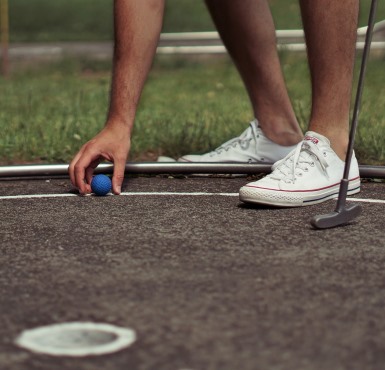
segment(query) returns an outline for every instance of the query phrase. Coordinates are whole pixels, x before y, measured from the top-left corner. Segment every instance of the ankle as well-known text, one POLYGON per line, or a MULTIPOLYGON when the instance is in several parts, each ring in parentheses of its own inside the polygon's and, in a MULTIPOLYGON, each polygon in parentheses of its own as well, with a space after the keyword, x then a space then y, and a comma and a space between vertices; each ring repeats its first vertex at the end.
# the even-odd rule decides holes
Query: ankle
POLYGON ((270 124, 266 125, 260 123, 259 125, 265 136, 272 141, 277 144, 284 146, 292 146, 297 144, 303 140, 303 134, 298 125, 297 121, 293 122, 283 121, 274 121, 274 124, 270 124))
POLYGON ((339 125, 335 125, 336 129, 332 129, 328 127, 327 128, 323 127, 318 127, 314 128, 314 126, 308 129, 326 137, 330 141, 330 145, 332 149, 342 161, 345 161, 348 145, 349 140, 349 136, 348 131, 342 129, 338 129, 339 125))
POLYGON ((342 140, 339 138, 328 137, 329 141, 330 139, 331 147, 333 150, 342 161, 345 161, 346 159, 347 150, 348 144, 348 140, 342 140))

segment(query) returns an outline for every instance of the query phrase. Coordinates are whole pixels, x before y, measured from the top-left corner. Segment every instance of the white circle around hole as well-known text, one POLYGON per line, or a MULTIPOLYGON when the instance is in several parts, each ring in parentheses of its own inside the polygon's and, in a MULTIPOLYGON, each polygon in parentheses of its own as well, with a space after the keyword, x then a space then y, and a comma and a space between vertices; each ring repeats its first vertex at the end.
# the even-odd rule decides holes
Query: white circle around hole
POLYGON ((72 356, 76 357, 107 354, 116 352, 130 346, 136 339, 136 334, 134 330, 127 328, 121 328, 110 324, 86 322, 71 322, 51 325, 28 330, 26 330, 16 339, 15 343, 19 346, 34 352, 44 354, 56 356, 72 356))

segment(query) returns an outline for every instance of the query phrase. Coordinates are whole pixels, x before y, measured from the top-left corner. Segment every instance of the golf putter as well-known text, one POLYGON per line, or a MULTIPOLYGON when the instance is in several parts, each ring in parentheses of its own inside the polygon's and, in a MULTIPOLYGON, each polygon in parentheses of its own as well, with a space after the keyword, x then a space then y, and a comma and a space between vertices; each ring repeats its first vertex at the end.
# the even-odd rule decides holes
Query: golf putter
POLYGON ((361 206, 354 204, 346 205, 346 200, 348 191, 349 179, 349 171, 353 152, 355 136, 358 123, 358 119, 362 96, 365 75, 370 48, 372 38, 378 0, 372 0, 371 5, 369 18, 365 41, 364 49, 362 58, 359 78, 355 100, 352 122, 350 130, 349 140, 345 163, 344 172, 340 185, 339 193, 336 207, 334 212, 322 215, 318 215, 312 218, 311 222, 312 226, 318 229, 324 229, 339 226, 347 223, 358 216, 362 211, 361 206))

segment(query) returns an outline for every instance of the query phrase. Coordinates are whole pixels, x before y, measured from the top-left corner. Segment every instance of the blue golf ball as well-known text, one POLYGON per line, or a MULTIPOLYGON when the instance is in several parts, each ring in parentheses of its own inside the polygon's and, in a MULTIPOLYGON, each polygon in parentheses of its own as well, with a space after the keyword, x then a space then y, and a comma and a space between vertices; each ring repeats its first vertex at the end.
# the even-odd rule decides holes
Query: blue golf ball
POLYGON ((103 174, 99 174, 95 176, 94 176, 91 183, 91 188, 94 194, 99 196, 103 196, 110 192, 112 187, 111 179, 107 176, 103 174))

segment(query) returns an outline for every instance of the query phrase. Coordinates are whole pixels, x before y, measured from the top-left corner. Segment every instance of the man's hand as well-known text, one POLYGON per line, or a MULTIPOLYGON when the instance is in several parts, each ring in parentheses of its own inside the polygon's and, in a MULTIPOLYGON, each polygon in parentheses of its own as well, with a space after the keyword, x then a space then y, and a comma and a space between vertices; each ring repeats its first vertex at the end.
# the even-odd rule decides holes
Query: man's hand
POLYGON ((118 125, 106 126, 103 130, 87 143, 83 145, 70 164, 69 169, 69 174, 73 185, 78 188, 81 194, 86 194, 91 192, 91 186, 90 186, 95 168, 104 160, 106 160, 114 163, 114 168, 112 182, 112 189, 114 194, 118 195, 121 191, 121 186, 123 182, 126 162, 130 148, 130 135, 126 127, 118 125))
POLYGON ((125 166, 130 148, 130 134, 132 130, 138 102, 156 50, 162 25, 164 6, 165 0, 138 1, 114 0, 114 52, 110 104, 107 124, 102 131, 82 147, 72 161, 69 167, 69 172, 73 185, 78 188, 81 194, 91 193, 90 183, 95 169, 101 161, 106 160, 114 163, 114 172, 112 182, 113 193, 120 194, 124 175, 125 166))

